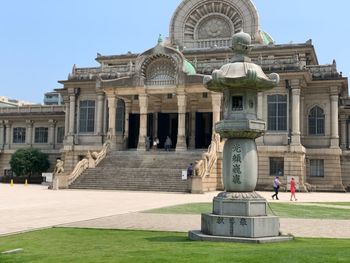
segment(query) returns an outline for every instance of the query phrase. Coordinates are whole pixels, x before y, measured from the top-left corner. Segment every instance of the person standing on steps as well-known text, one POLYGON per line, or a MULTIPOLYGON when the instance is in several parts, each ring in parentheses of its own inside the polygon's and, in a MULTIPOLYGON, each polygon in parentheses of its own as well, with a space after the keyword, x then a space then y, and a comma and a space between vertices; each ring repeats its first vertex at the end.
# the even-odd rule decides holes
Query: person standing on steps
POLYGON ((279 180, 279 178, 280 177, 276 176, 273 182, 273 186, 275 193, 276 194, 272 195, 272 199, 274 199, 275 196, 277 201, 278 200, 279 200, 278 196, 280 185, 281 184, 279 180))
POLYGON ((170 151, 170 149, 172 145, 172 141, 170 137, 168 135, 165 141, 164 148, 165 146, 165 151, 170 151))
POLYGON ((297 201, 295 194, 296 190, 296 183, 293 177, 290 182, 290 190, 291 194, 290 201, 293 201, 293 196, 294 198, 294 200, 297 201))

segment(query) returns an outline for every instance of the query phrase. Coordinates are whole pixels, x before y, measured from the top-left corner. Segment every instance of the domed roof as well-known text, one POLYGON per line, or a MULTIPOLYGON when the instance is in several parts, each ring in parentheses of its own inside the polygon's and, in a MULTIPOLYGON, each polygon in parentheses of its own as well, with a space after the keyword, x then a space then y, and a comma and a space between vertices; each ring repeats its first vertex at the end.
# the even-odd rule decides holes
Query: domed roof
POLYGON ((183 72, 187 74, 188 75, 193 75, 197 74, 196 71, 195 67, 186 59, 184 59, 183 64, 183 72))
POLYGON ((243 30, 251 35, 254 42, 260 41, 259 31, 260 27, 258 13, 254 5, 251 0, 183 0, 174 13, 172 19, 170 26, 170 33, 169 33, 171 44, 189 49, 208 48, 213 46, 222 47, 231 47, 231 36, 243 30))

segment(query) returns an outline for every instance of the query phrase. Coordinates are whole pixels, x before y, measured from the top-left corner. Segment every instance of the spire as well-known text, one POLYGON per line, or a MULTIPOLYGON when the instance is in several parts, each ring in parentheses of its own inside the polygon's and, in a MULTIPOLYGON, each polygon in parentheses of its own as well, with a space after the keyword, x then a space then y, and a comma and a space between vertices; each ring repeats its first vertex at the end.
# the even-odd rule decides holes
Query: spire
POLYGON ((158 45, 159 45, 163 43, 163 39, 161 34, 159 34, 158 41, 158 45))

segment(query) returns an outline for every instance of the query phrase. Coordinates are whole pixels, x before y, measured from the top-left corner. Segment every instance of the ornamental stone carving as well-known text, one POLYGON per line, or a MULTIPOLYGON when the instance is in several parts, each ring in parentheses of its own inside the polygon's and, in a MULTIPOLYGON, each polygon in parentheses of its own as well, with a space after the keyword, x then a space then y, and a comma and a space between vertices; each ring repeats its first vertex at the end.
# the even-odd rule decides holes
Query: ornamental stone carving
POLYGON ((251 35, 254 41, 259 35, 259 17, 256 9, 253 3, 249 0, 183 0, 175 12, 172 19, 170 27, 170 38, 171 44, 179 46, 188 49, 220 47, 228 47, 232 45, 230 39, 234 34, 243 30, 251 35))
POLYGON ((198 29, 198 39, 202 39, 221 38, 229 38, 233 35, 233 30, 228 20, 220 17, 208 17, 210 18, 206 19, 199 24, 198 29))

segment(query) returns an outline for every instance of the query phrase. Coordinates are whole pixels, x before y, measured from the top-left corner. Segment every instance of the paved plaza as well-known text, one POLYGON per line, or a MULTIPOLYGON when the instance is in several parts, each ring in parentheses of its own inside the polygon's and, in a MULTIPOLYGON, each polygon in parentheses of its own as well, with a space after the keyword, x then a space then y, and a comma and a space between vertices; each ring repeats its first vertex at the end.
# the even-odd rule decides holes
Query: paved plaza
MULTIPOLYGON (((135 229, 177 231, 185 232, 189 230, 200 229, 200 215, 164 215, 139 213, 142 211, 162 207, 195 202, 211 202, 218 192, 213 192, 199 195, 172 193, 144 192, 76 190, 64 190, 56 191, 48 190, 46 186, 31 186, 17 185, 11 186, 7 184, 0 184, 0 236, 26 231, 57 226, 115 229, 135 229)), ((350 238, 350 220, 345 220, 286 219, 281 218, 281 232, 290 233, 302 237, 327 237, 350 238)), ((297 193, 299 203, 304 202, 350 202, 350 193, 297 193)), ((271 192, 258 192, 272 202, 289 202, 289 193, 280 193, 280 201, 271 200, 271 192)))

